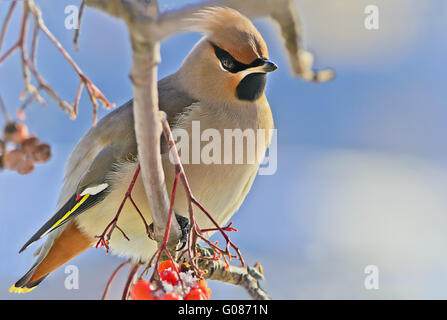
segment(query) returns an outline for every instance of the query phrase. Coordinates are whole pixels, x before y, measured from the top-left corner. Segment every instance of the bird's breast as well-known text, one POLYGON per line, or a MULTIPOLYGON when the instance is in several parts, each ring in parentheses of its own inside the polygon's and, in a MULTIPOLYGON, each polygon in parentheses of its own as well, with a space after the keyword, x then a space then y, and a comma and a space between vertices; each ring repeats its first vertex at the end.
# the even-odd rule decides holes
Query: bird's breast
MULTIPOLYGON (((179 120, 173 131, 186 133, 185 143, 181 146, 182 142, 177 139, 177 147, 181 148, 181 153, 190 153, 187 161, 182 160, 188 181, 194 195, 221 226, 225 224, 242 203, 250 189, 259 167, 260 158, 256 156, 254 162, 247 164, 247 151, 252 130, 256 145, 260 145, 260 154, 264 155, 269 139, 269 130, 273 128, 273 122, 268 104, 262 108, 241 110, 238 115, 235 110, 229 111, 222 110, 202 109, 200 105, 196 105, 179 120), (238 131, 245 132, 247 136, 243 138, 241 146, 235 146, 236 137, 232 136, 233 144, 225 150, 226 140, 228 145, 228 133, 238 131), (226 164, 224 155, 230 152, 236 156, 240 149, 244 151, 243 163, 235 163, 236 157, 226 164), (258 129, 265 131, 266 136, 256 135, 258 129), (213 152, 220 153, 217 158, 213 152)), ((138 164, 134 162, 125 162, 108 178, 113 188, 109 196, 103 201, 76 218, 78 225, 85 233, 93 238, 101 234, 116 214, 128 189, 138 164)), ((117 229, 111 236, 110 245, 114 253, 137 260, 147 260, 157 247, 155 242, 147 237, 143 221, 131 202, 127 201, 119 218, 118 225, 128 237, 130 242, 117 229)), ((132 192, 132 197, 148 224, 152 222, 150 208, 140 174, 132 192)), ((166 151, 162 156, 167 189, 169 193, 172 189, 175 175, 175 168, 166 151)), ((178 187, 174 209, 177 214, 188 216, 188 198, 183 188, 178 187)), ((214 226, 204 214, 196 210, 197 222, 201 228, 213 228, 214 226)))
MULTIPOLYGON (((214 217, 221 224, 225 223, 240 206, 250 189, 260 164, 263 159, 270 140, 270 131, 273 127, 273 121, 267 100, 263 99, 260 105, 224 107, 195 105, 178 121, 177 125, 173 131, 179 133, 177 143, 188 180, 194 195, 214 217)), ((163 159, 168 190, 171 189, 175 175, 174 166, 170 160, 168 154, 164 154, 163 159)), ((175 211, 180 214, 188 215, 187 197, 182 188, 176 198, 175 211)), ((202 214, 198 213, 197 216, 200 224, 207 228, 213 227, 210 221, 202 214)))

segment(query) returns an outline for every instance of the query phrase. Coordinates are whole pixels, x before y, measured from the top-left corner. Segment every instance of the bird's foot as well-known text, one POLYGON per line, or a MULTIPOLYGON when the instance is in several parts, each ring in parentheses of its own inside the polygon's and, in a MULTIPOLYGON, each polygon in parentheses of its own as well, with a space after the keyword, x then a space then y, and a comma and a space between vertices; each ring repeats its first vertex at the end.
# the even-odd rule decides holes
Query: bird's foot
MULTIPOLYGON (((176 214, 175 215, 176 219, 181 229, 182 234, 181 238, 179 242, 180 248, 177 249, 177 251, 180 251, 184 249, 187 243, 188 234, 189 230, 189 219, 183 216, 176 214)), ((152 222, 149 226, 149 230, 148 235, 150 239, 155 240, 154 235, 154 226, 152 222)))

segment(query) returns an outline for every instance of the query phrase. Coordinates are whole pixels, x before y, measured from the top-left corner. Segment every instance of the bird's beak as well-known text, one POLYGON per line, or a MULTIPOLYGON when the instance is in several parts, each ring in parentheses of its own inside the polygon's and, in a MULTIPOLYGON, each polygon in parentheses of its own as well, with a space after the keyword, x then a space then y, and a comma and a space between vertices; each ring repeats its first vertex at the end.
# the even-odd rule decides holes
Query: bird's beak
POLYGON ((267 59, 262 67, 264 71, 264 72, 269 73, 274 71, 278 69, 277 65, 273 62, 267 59))
POLYGON ((278 69, 277 65, 271 61, 269 60, 265 60, 263 64, 259 66, 250 68, 243 71, 242 74, 245 76, 254 73, 269 73, 274 71, 278 69))

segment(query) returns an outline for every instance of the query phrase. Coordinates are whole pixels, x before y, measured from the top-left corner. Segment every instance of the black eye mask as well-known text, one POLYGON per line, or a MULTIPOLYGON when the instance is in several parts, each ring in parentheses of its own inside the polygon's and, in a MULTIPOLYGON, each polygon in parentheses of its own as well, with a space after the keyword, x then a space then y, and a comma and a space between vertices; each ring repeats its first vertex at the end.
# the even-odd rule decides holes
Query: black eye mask
POLYGON ((223 68, 229 72, 233 73, 237 73, 244 70, 251 68, 258 67, 264 65, 267 60, 266 58, 256 58, 253 62, 249 64, 245 64, 238 61, 229 53, 212 42, 210 42, 214 49, 215 53, 217 57, 220 61, 223 68))

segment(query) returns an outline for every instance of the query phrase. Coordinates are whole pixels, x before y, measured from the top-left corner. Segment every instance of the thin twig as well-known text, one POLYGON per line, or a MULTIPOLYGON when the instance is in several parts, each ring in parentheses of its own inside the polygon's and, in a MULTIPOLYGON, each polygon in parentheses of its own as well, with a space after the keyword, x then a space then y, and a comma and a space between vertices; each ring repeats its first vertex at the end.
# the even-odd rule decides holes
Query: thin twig
POLYGON ((126 262, 121 263, 114 271, 110 277, 108 281, 105 289, 101 298, 101 300, 105 300, 112 284, 118 273, 123 267, 129 263, 129 261, 124 261, 126 262))
POLYGON ((232 242, 223 228, 219 226, 219 225, 212 216, 194 196, 190 187, 182 164, 178 152, 166 115, 164 114, 162 120, 163 132, 166 140, 167 140, 171 156, 173 160, 176 170, 176 175, 174 183, 180 178, 188 198, 189 215, 191 227, 190 232, 191 234, 189 238, 191 239, 188 244, 189 249, 188 251, 191 264, 195 269, 197 271, 201 271, 197 267, 194 261, 198 258, 195 254, 194 251, 197 239, 201 239, 220 253, 228 266, 229 264, 225 256, 227 256, 231 260, 232 256, 230 252, 230 246, 235 250, 242 265, 244 267, 245 263, 239 248, 232 242), (199 208, 203 212, 225 239, 226 243, 225 250, 220 249, 217 245, 209 241, 203 234, 196 221, 193 208, 193 204, 199 208))
POLYGON ((78 51, 79 49, 79 42, 78 44, 80 34, 81 32, 81 24, 84 10, 85 4, 85 3, 86 2, 82 1, 79 9, 78 18, 78 22, 77 29, 75 29, 73 42, 74 44, 75 50, 78 51))
POLYGON ((29 12, 29 8, 26 1, 23 6, 22 21, 19 38, 20 48, 20 52, 22 69, 22 73, 25 85, 25 88, 21 96, 21 100, 25 98, 27 92, 35 93, 36 89, 31 84, 30 80, 30 76, 27 64, 28 56, 27 57, 26 43, 28 23, 29 12))
POLYGON ((36 54, 38 43, 38 36, 39 30, 40 30, 38 21, 35 18, 34 22, 33 31, 33 35, 31 47, 31 53, 30 58, 33 64, 33 65, 37 66, 36 58, 36 54))
POLYGON ((3 43, 12 15, 17 4, 17 1, 15 0, 16 1, 12 1, 7 13, 0 32, 0 53, 2 48, 3 43))
POLYGON ((102 93, 83 72, 53 34, 51 32, 47 27, 44 22, 40 11, 37 7, 32 0, 28 0, 30 10, 39 26, 40 30, 46 35, 68 62, 79 76, 84 83, 86 87, 93 105, 93 110, 94 116, 93 121, 93 125, 96 125, 97 117, 97 100, 101 101, 101 102, 106 109, 113 108, 115 105, 109 102, 105 96, 102 93))
POLYGON ((19 43, 15 43, 15 44, 11 46, 11 48, 6 51, 3 55, 4 56, 0 56, 0 67, 4 61, 16 50, 19 48, 19 43))
MULTIPOLYGON (((39 86, 40 87, 47 92, 47 94, 57 102, 59 106, 63 111, 71 114, 73 113, 73 109, 71 105, 67 102, 59 97, 57 93, 38 72, 35 68, 34 66, 29 59, 25 59, 25 62, 27 66, 33 75, 37 82, 39 86)), ((33 93, 37 94, 37 90, 33 93)))
POLYGON ((76 119, 78 112, 78 110, 79 104, 83 89, 85 85, 83 81, 79 81, 81 82, 79 83, 75 98, 73 105, 73 111, 71 116, 72 120, 76 119))
MULTIPOLYGON (((175 201, 176 192, 178 184, 178 178, 179 174, 177 171, 173 186, 170 203, 168 221, 167 220, 163 241, 158 249, 158 252, 155 264, 154 272, 151 278, 151 281, 154 281, 156 272, 158 274, 158 268, 161 256, 164 252, 170 261, 174 264, 176 263, 174 259, 169 251, 168 245, 169 237, 173 216, 174 215, 173 208, 175 201)), ((183 284, 179 272, 176 267, 175 270, 179 277, 180 282, 183 284)))
MULTIPOLYGON (((36 5, 33 0, 22 1, 23 9, 21 24, 18 41, 14 44, 2 55, 0 55, 0 65, 17 50, 20 50, 23 77, 25 85, 25 89, 21 96, 23 100, 27 93, 31 93, 37 101, 41 102, 45 101, 39 95, 38 91, 43 90, 52 98, 56 101, 63 111, 69 113, 72 119, 76 118, 81 92, 85 86, 93 106, 93 125, 96 125, 97 118, 98 100, 107 109, 113 108, 115 105, 109 102, 104 95, 82 71, 58 40, 46 26, 40 10, 36 5), (43 32, 62 55, 78 75, 83 84, 79 86, 76 95, 75 101, 72 106, 65 101, 61 99, 54 89, 50 86, 38 72, 36 65, 36 55, 38 43, 38 36, 39 30, 43 32), (26 38, 29 19, 29 13, 34 19, 34 23, 31 46, 30 56, 28 57, 26 45, 26 38), (33 75, 39 88, 37 89, 31 84, 30 71, 33 75)), ((0 49, 1 49, 11 18, 18 1, 14 0, 11 4, 0 32, 0 49)), ((23 108, 16 111, 24 117, 23 108)), ((33 99, 27 101, 29 102, 33 99)))
POLYGON ((135 184, 139 174, 140 170, 140 166, 138 166, 136 171, 126 193, 115 216, 106 227, 101 235, 95 237, 99 239, 96 245, 96 248, 104 246, 108 254, 109 250, 109 242, 111 238, 113 232, 115 228, 121 231, 124 237, 129 241, 131 240, 127 236, 122 229, 117 226, 117 223, 125 204, 127 200, 130 196, 135 184))
POLYGON ((126 282, 122 297, 122 300, 128 300, 132 286, 132 285, 134 282, 138 271, 141 266, 139 263, 132 263, 128 278, 126 282))
POLYGON ((25 111, 28 107, 35 99, 40 103, 45 106, 46 106, 46 101, 39 95, 39 91, 43 89, 41 85, 39 85, 36 90, 37 90, 36 94, 30 95, 29 95, 21 106, 17 109, 16 113, 17 117, 23 121, 24 121, 26 117, 25 115, 25 111))
POLYGON ((0 95, 0 108, 7 123, 11 122, 11 118, 8 113, 5 105, 4 104, 2 97, 0 95))
POLYGON ((146 230, 146 232, 149 236, 150 238, 154 239, 154 235, 153 235, 149 225, 146 220, 139 208, 136 204, 131 194, 129 195, 129 199, 141 218, 146 230))

